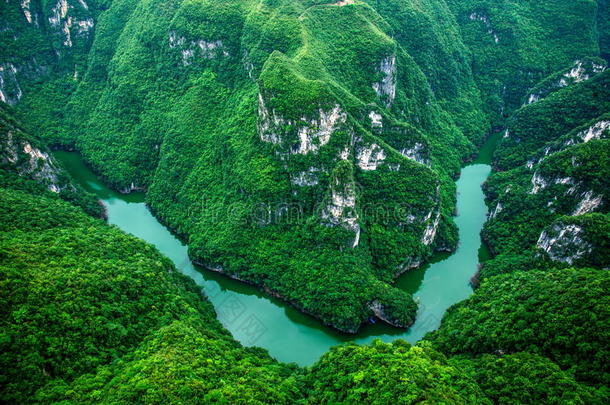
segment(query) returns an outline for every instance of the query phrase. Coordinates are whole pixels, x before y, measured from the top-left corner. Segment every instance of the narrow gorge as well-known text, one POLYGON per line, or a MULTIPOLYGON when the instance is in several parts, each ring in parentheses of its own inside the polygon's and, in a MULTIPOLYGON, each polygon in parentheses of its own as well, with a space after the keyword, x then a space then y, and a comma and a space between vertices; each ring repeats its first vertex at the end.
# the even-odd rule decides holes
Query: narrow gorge
POLYGON ((107 207, 108 221, 124 230, 151 243, 163 254, 171 259, 178 270, 195 281, 215 307, 220 322, 245 346, 257 346, 265 348, 277 360, 288 363, 294 362, 302 366, 311 365, 332 347, 343 342, 353 341, 362 344, 367 344, 378 338, 388 342, 403 339, 415 344, 427 333, 438 327, 446 309, 468 297, 472 292, 470 281, 477 271, 480 257, 487 257, 479 235, 487 215, 487 211, 481 186, 491 171, 491 150, 498 137, 492 135, 479 158, 463 169, 457 184, 458 201, 456 222, 459 229, 461 243, 454 254, 442 253, 434 257, 431 264, 409 271, 398 279, 397 286, 415 298, 419 308, 415 323, 406 331, 381 325, 368 325, 356 336, 341 334, 320 325, 318 321, 296 311, 279 300, 266 297, 254 287, 216 275, 213 271, 193 265, 188 255, 188 249, 182 242, 155 219, 146 206, 142 194, 122 194, 107 188, 85 165, 77 154, 72 152, 55 152, 58 158, 77 182, 86 190, 96 195, 107 207))
POLYGON ((610 4, 605 0, 6 0, 0 4, 0 308, 0 403, 287 404, 606 404, 610 402, 610 38, 610 4))

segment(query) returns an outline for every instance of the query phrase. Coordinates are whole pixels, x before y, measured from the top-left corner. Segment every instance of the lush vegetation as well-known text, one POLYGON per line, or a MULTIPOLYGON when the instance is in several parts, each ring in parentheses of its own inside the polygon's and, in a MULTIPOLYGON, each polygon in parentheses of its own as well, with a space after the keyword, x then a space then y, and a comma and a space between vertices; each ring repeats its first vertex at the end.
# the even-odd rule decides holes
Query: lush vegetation
POLYGON ((500 355, 485 354, 475 358, 464 356, 451 357, 450 364, 455 367, 460 369, 476 381, 482 391, 493 403, 502 404, 568 404, 604 404, 604 392, 577 382, 570 372, 561 370, 557 365, 545 357, 524 352, 514 354, 500 355))
POLYGON ((449 310, 440 329, 429 336, 437 348, 448 354, 514 353, 524 351, 548 357, 563 368, 572 370, 578 379, 594 384, 607 385, 610 377, 608 366, 610 354, 607 343, 609 336, 608 324, 610 307, 606 293, 610 282, 610 274, 605 271, 590 269, 556 269, 558 270, 519 272, 495 277, 485 281, 472 297, 449 310))
POLYGON ((0 2, 0 275, 0 401, 14 403, 502 403, 609 403, 609 337, 610 198, 610 71, 610 11, 607 0, 383 0, 330 2, 322 0, 34 0, 0 2), (121 191, 144 189, 153 212, 189 243, 191 256, 203 265, 257 285, 337 329, 353 332, 381 311, 383 320, 405 328, 413 322, 418 307, 410 296, 391 284, 400 273, 421 264, 436 250, 453 250, 458 244, 454 222, 455 188, 453 182, 463 162, 471 158, 490 127, 506 127, 485 190, 491 213, 483 234, 494 256, 482 267, 480 287, 470 299, 451 308, 439 329, 415 347, 403 342, 337 346, 308 369, 278 363, 262 350, 242 347, 223 329, 206 297, 151 246, 104 223, 100 204, 71 181, 45 145, 77 149, 104 180, 121 191))
MULTIPOLYGON (((245 349, 235 342, 215 319, 214 311, 192 282, 177 273, 170 262, 149 245, 85 215, 82 210, 56 198, 34 196, 25 192, 2 189, 0 193, 0 249, 3 295, 2 340, 2 400, 14 402, 73 402, 212 403, 360 403, 417 402, 486 403, 508 401, 518 397, 521 403, 603 403, 606 393, 576 382, 570 371, 563 371, 549 359, 524 353, 512 356, 447 359, 425 342, 415 347, 401 341, 390 344, 377 342, 370 346, 347 345, 333 349, 308 371, 278 364, 260 349, 245 349), (508 387, 516 383, 520 391, 508 387)), ((530 272, 486 283, 472 299, 451 311, 440 332, 431 338, 437 348, 450 353, 494 353, 526 350, 544 354, 586 381, 595 383, 607 379, 607 303, 601 298, 608 287, 608 273, 596 270, 562 270, 554 273, 530 272)))
POLYGON ((93 196, 84 192, 82 188, 71 183, 69 176, 57 163, 50 152, 40 140, 24 131, 21 123, 15 119, 13 109, 3 103, 0 103, 0 133, 2 137, 0 144, 0 187, 24 190, 37 194, 41 194, 51 197, 59 197, 81 207, 89 214, 100 217, 104 215, 103 208, 93 196))
POLYGON ((474 379, 486 396, 495 403, 604 403, 608 402, 607 333, 610 316, 605 291, 608 287, 608 246, 610 242, 608 202, 609 103, 607 61, 596 57, 607 55, 607 24, 581 24, 585 21, 608 21, 607 2, 493 2, 480 1, 478 10, 461 1, 451 1, 451 8, 463 13, 457 17, 464 30, 465 42, 472 47, 477 81, 483 97, 498 123, 505 122, 504 136, 495 153, 493 174, 483 186, 491 213, 482 234, 493 254, 492 259, 484 263, 479 279, 483 283, 471 298, 450 308, 439 330, 427 336, 435 348, 450 357, 449 363, 474 379))
POLYGON ((213 309, 192 281, 179 274, 168 259, 162 256, 151 246, 84 214, 81 210, 58 199, 36 196, 24 192, 0 189, 0 281, 2 289, 0 380, 2 386, 0 400, 12 403, 69 401, 82 402, 131 402, 154 403, 215 401, 229 403, 290 403, 297 390, 290 368, 277 363, 261 350, 245 349, 232 339, 216 319, 213 309))
MULTIPOLYGON (((28 6, 6 6, 6 32, 19 40, 6 48, 4 59, 18 68, 14 82, 24 90, 16 111, 32 131, 43 136, 51 145, 77 148, 100 176, 119 190, 147 189, 148 202, 158 217, 188 241, 194 260, 261 286, 340 330, 353 331, 373 316, 370 305, 380 301, 396 325, 409 325, 416 312, 412 299, 391 285, 397 275, 425 261, 434 250, 453 250, 458 240, 452 218, 455 202, 453 181, 462 162, 472 156, 490 125, 519 107, 535 82, 568 67, 581 57, 593 71, 606 53, 605 1, 543 2, 430 0, 419 2, 393 1, 356 1, 341 5, 320 1, 275 0, 263 1, 156 0, 79 2, 67 0, 65 12, 57 4, 32 0, 28 6), (45 50, 35 66, 32 49, 45 50), (28 22, 26 11, 43 23, 28 22)), ((593 118, 606 107, 568 103, 559 95, 554 103, 539 104, 566 117, 593 118)), ((527 154, 541 134, 522 133, 516 126, 513 137, 520 154, 527 154)), ((601 104, 608 100, 604 76, 585 84, 601 104)), ((514 153, 505 152, 497 161, 501 167, 514 153)), ((534 117, 542 115, 536 103, 529 110, 534 117)), ((550 94, 549 83, 538 87, 550 94)))
POLYGON ((503 138, 496 152, 495 161, 497 166, 508 170, 497 172, 490 177, 484 187, 492 213, 482 235, 497 256, 483 268, 482 276, 487 276, 519 270, 566 265, 591 266, 606 269, 609 265, 607 247, 610 242, 608 196, 610 172, 608 129, 610 106, 610 98, 608 82, 610 72, 594 74, 587 80, 556 90, 543 99, 519 109, 509 121, 507 136, 503 138), (556 238, 563 231, 564 238, 556 238))
POLYGON ((504 119, 523 104, 526 93, 540 81, 574 63, 578 59, 609 54, 607 38, 610 34, 608 26, 609 13, 606 0, 579 0, 575 1, 561 0, 526 1, 512 0, 446 0, 462 29, 464 41, 473 54, 473 73, 482 94, 486 110, 498 125, 503 125, 504 119))
MULTIPOLYGON (((380 301, 395 325, 409 325, 416 312, 412 298, 391 286, 396 275, 424 261, 436 249, 451 250, 457 245, 457 234, 452 218, 456 192, 451 178, 457 175, 461 162, 473 154, 488 127, 470 67, 469 56, 452 13, 442 0, 420 6, 401 1, 357 2, 339 7, 325 2, 232 0, 227 2, 162 0, 132 1, 118 0, 89 7, 95 33, 93 42, 74 32, 73 46, 50 41, 60 52, 58 72, 40 77, 42 85, 28 88, 17 110, 31 130, 42 135, 50 144, 78 149, 102 178, 120 190, 148 189, 148 201, 158 217, 189 241, 192 257, 203 264, 260 285, 340 330, 353 331, 374 315, 369 306, 380 301), (63 52, 76 57, 89 45, 84 69, 63 68, 63 52), (349 207, 333 206, 340 189, 346 190, 349 207), (309 130, 310 141, 302 141, 299 134, 309 130), (330 140, 315 138, 327 130, 330 140)), ((16 15, 9 24, 16 33, 33 28, 16 15)), ((81 6, 69 0, 67 15, 80 20, 81 6)), ((43 5, 40 18, 52 16, 53 7, 43 5)), ((66 35, 55 27, 50 27, 50 39, 66 35)))
POLYGON ((607 70, 586 81, 567 87, 560 91, 555 92, 538 102, 529 105, 516 112, 510 119, 507 126, 509 136, 502 141, 496 154, 496 164, 499 169, 506 170, 526 163, 532 153, 541 149, 548 143, 597 118, 610 111, 610 71, 607 70))
POLYGON ((377 340, 371 346, 347 345, 336 347, 322 357, 311 369, 305 380, 310 391, 308 399, 310 403, 339 404, 387 404, 392 403, 409 404, 421 402, 429 403, 476 404, 491 404, 473 380, 459 369, 448 364, 446 358, 427 344, 412 346, 406 342, 399 340, 390 345, 377 340))

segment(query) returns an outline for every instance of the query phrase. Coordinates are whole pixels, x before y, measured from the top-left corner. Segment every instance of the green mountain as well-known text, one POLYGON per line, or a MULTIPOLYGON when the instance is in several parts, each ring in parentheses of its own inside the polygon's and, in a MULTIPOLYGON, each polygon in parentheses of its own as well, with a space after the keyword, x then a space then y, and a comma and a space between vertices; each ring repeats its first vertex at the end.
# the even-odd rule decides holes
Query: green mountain
POLYGON ((449 354, 465 353, 472 354, 490 353, 499 354, 525 351, 546 356, 565 369, 572 369, 578 379, 598 384, 608 384, 609 372, 607 360, 609 356, 606 343, 608 336, 607 324, 609 305, 603 291, 608 288, 610 277, 609 272, 590 269, 555 269, 557 270, 521 272, 494 277, 485 282, 473 297, 453 307, 447 314, 439 331, 428 336, 438 348, 449 354))
POLYGON ((81 188, 72 184, 68 175, 58 164, 49 149, 37 138, 25 132, 21 123, 15 119, 13 109, 5 104, 0 104, 0 133, 2 137, 0 144, 0 187, 22 189, 26 190, 32 193, 50 196, 57 196, 82 208, 89 214, 100 218, 105 215, 103 206, 96 200, 94 196, 87 193, 81 188))
MULTIPOLYGON (((455 197, 451 177, 457 175, 461 162, 472 154, 488 128, 469 64, 469 56, 452 13, 442 1, 419 7, 402 2, 322 4, 318 2, 285 1, 281 2, 119 1, 87 7, 94 21, 95 39, 64 29, 70 21, 81 21, 82 3, 58 2, 61 7, 35 6, 49 33, 39 33, 57 52, 56 74, 31 89, 17 107, 21 118, 53 145, 78 149, 101 176, 120 190, 147 189, 149 204, 159 218, 188 240, 193 258, 206 266, 260 286, 338 329, 352 332, 376 313, 394 325, 409 326, 416 312, 412 299, 390 285, 399 274, 421 264, 435 250, 449 250, 457 244, 452 215, 455 197), (64 68, 63 53, 88 62, 83 70, 64 68), (58 34, 53 13, 58 13, 63 24, 58 34), (425 45, 413 36, 423 31, 425 45), (90 46, 86 56, 76 44, 90 46), (64 42, 51 41, 62 34, 64 42)), ((24 20, 8 22, 15 33, 35 28, 24 20)))
POLYGON ((486 110, 497 125, 502 125, 505 118, 522 105, 525 94, 540 81, 583 58, 600 56, 607 57, 610 53, 609 9, 607 0, 580 0, 574 1, 552 0, 537 1, 501 0, 497 1, 483 0, 446 0, 462 29, 464 41, 472 52, 473 58, 472 69, 482 94, 486 110))
POLYGON ((610 10, 607 0, 225 0, 22 0, 0 2, 0 280, 2 287, 0 401, 10 403, 506 403, 609 403, 607 271, 610 267, 610 149, 610 10), (403 341, 336 347, 308 369, 276 362, 263 349, 242 347, 217 320, 212 304, 153 247, 104 223, 104 207, 75 183, 52 155, 55 148, 77 150, 103 181, 121 192, 144 191, 152 213, 189 244, 189 255, 197 264, 257 287, 340 331, 354 333, 375 318, 404 329, 413 323, 419 307, 412 297, 393 283, 401 274, 425 264, 434 252, 455 250, 459 243, 455 222, 455 178, 491 132, 503 134, 494 155, 493 173, 483 186, 490 212, 482 235, 493 256, 482 264, 474 296, 450 309, 439 328, 414 347, 403 341))
POLYGON ((353 332, 374 315, 396 326, 409 326, 416 312, 412 299, 391 285, 398 275, 422 264, 436 250, 454 250, 458 239, 452 217, 455 202, 453 181, 462 162, 472 156, 490 125, 517 108, 535 83, 580 58, 590 57, 576 67, 592 74, 605 68, 605 61, 590 58, 606 55, 605 2, 581 1, 559 9, 550 1, 535 5, 512 2, 417 1, 348 1, 333 3, 318 1, 119 1, 90 3, 65 0, 52 3, 34 1, 5 6, 6 33, 18 39, 6 41, 4 95, 14 105, 23 121, 52 145, 78 149, 89 163, 108 183, 123 191, 144 189, 154 214, 188 241, 192 258, 208 268, 257 285, 339 330, 353 332))
POLYGON ((527 268, 577 265, 610 268, 608 249, 610 241, 608 196, 610 172, 609 149, 610 71, 605 71, 583 81, 561 89, 536 102, 520 108, 509 121, 505 135, 496 152, 496 164, 499 168, 508 169, 493 175, 484 187, 492 212, 482 234, 498 257, 484 267, 482 276, 527 268))
MULTIPOLYGON (((82 201, 92 197, 83 194, 71 204, 61 199, 64 189, 77 190, 61 167, 42 149, 32 148, 38 156, 38 172, 23 171, 22 157, 9 160, 3 167, 0 192, 0 283, 3 292, 0 298, 2 308, 0 342, 0 401, 8 403, 46 403, 65 401, 72 403, 127 402, 165 403, 180 401, 217 401, 251 403, 289 403, 299 396, 293 368, 278 363, 262 350, 242 348, 217 321, 214 309, 193 281, 178 273, 171 262, 150 245, 86 214, 82 201), (48 178, 59 179, 50 185, 48 178), (206 387, 201 381, 210 381, 206 387)), ((36 138, 16 131, 19 125, 8 112, 4 117, 16 126, 12 128, 11 144, 28 141, 34 143, 36 138)), ((10 150, 3 149, 2 157, 11 157, 10 150)))

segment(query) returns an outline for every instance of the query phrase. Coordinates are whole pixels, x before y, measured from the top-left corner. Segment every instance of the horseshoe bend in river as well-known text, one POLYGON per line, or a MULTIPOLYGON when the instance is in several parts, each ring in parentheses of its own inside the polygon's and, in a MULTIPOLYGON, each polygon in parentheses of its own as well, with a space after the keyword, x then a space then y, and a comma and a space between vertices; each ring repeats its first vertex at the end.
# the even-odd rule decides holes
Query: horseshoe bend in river
POLYGON ((266 296, 256 288, 211 271, 194 266, 188 258, 186 245, 178 239, 153 216, 145 205, 143 193, 121 194, 109 189, 85 165, 77 153, 59 151, 55 153, 76 181, 103 201, 107 208, 108 222, 156 246, 159 251, 171 259, 180 271, 193 279, 203 290, 216 309, 220 320, 236 339, 246 346, 258 346, 267 349, 271 356, 283 362, 294 362, 302 366, 310 365, 333 346, 350 340, 364 345, 377 338, 387 342, 402 338, 414 344, 427 333, 438 328, 442 316, 449 307, 471 295, 470 279, 476 272, 479 261, 488 255, 481 242, 480 233, 487 216, 487 211, 481 186, 490 173, 491 154, 498 136, 492 135, 483 147, 476 161, 462 169, 457 185, 457 204, 458 216, 454 218, 459 230, 459 248, 452 254, 435 254, 428 265, 406 273, 398 279, 396 286, 412 294, 419 304, 417 318, 413 326, 407 331, 380 324, 363 326, 357 335, 345 335, 322 325, 318 320, 302 313, 280 300, 266 296))

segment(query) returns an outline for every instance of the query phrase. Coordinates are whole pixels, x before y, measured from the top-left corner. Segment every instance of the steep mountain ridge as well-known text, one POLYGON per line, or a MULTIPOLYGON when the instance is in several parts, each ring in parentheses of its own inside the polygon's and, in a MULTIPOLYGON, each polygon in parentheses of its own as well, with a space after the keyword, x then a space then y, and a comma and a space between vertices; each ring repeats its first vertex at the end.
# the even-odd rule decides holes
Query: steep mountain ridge
POLYGON ((149 1, 136 4, 127 14, 123 2, 116 2, 101 16, 89 62, 90 69, 79 82, 57 131, 42 131, 50 142, 77 146, 97 172, 121 190, 148 188, 148 201, 158 216, 181 234, 188 235, 194 259, 246 281, 258 283, 339 329, 353 331, 374 312, 367 307, 378 302, 390 312, 401 306, 409 310, 391 315, 397 325, 408 326, 415 313, 409 297, 387 285, 400 273, 421 263, 436 248, 450 249, 457 243, 452 219, 454 186, 449 178, 457 173, 461 160, 475 151, 471 140, 479 142, 486 128, 468 66, 466 52, 448 9, 432 13, 432 6, 420 11, 396 1, 381 8, 388 17, 395 10, 410 18, 434 22, 430 41, 441 56, 447 43, 464 56, 443 66, 466 80, 455 80, 450 86, 435 84, 443 99, 437 101, 424 73, 408 53, 411 48, 420 60, 427 60, 407 36, 411 21, 393 18, 391 27, 375 9, 363 2, 337 6, 290 1, 276 2, 235 2, 149 1), (439 34, 446 21, 454 26, 453 34, 439 34), (277 262, 278 252, 290 252, 291 261, 277 262), (323 277, 326 282, 312 290, 311 278, 323 277), (108 64, 103 83, 99 67, 104 59, 108 64), (371 285, 370 293, 357 292, 357 285, 371 285), (340 294, 322 307, 317 304, 334 294, 340 294), (337 271, 326 271, 332 260, 337 271), (469 114, 451 114, 452 108, 469 114))
MULTIPOLYGON (((339 329, 353 332, 381 308, 396 326, 410 325, 416 310, 412 299, 390 285, 399 274, 423 263, 433 251, 456 248, 454 178, 489 128, 487 120, 501 110, 506 114, 516 108, 536 81, 581 57, 592 74, 606 66, 599 60, 585 58, 603 55, 603 33, 597 25, 606 2, 583 1, 559 15, 548 1, 538 5, 480 2, 474 5, 455 1, 357 1, 341 3, 287 0, 254 1, 152 0, 81 3, 61 0, 56 4, 33 2, 10 9, 9 28, 17 34, 34 32, 37 42, 52 50, 46 82, 29 84, 16 110, 30 128, 55 146, 76 147, 101 176, 120 191, 147 190, 147 200, 156 215, 188 241, 193 258, 208 267, 259 286, 339 329), (570 47, 559 34, 562 26, 575 27, 570 47), (26 11, 31 9, 38 20, 29 22, 26 11), (519 30, 526 25, 544 36, 519 30), (498 91, 498 82, 507 84, 509 91, 498 91), (519 58, 506 57, 515 48, 519 58)), ((8 64, 34 57, 20 49, 5 55, 8 64)))
POLYGON ((188 0, 40 1, 0 2, 0 95, 15 108, 2 107, 0 118, 0 266, 2 290, 0 400, 13 402, 350 403, 431 402, 472 403, 608 403, 608 239, 608 77, 608 6, 606 0, 487 1, 435 0, 400 1, 188 0), (399 273, 419 264, 434 250, 452 249, 457 242, 453 223, 454 178, 487 131, 489 125, 508 125, 495 157, 495 172, 485 187, 491 214, 483 234, 496 256, 482 267, 481 286, 469 299, 450 309, 440 328, 415 347, 402 342, 336 347, 307 370, 277 363, 262 350, 242 348, 217 321, 211 304, 152 247, 84 214, 101 215, 99 204, 71 183, 44 144, 78 149, 105 180, 121 191, 145 189, 152 210, 190 243, 192 257, 215 270, 260 286, 339 329, 353 332, 373 315, 395 325, 408 326, 418 309, 411 297, 390 284, 399 273))
POLYGON ((59 197, 84 209, 88 214, 102 218, 105 214, 103 208, 95 198, 77 186, 73 185, 69 176, 57 162, 48 148, 37 138, 25 132, 21 123, 15 119, 13 109, 0 103, 0 132, 2 139, 0 146, 0 187, 15 189, 26 189, 31 192, 54 197, 59 197))
POLYGON ((484 100, 486 109, 495 125, 502 125, 505 119, 521 106, 524 95, 541 80, 583 58, 609 55, 608 38, 610 34, 608 27, 609 12, 606 0, 580 0, 576 1, 550 0, 527 2, 515 0, 478 0, 474 1, 448 0, 449 5, 462 29, 464 41, 473 54, 473 73, 484 100))
MULTIPOLYGON (((580 383, 568 369, 576 362, 579 377, 590 383, 606 378, 604 339, 607 306, 599 299, 607 281, 607 273, 594 270, 567 270, 560 272, 522 272, 507 280, 493 278, 472 299, 460 305, 468 310, 452 310, 439 333, 432 336, 433 344, 445 352, 476 354, 495 351, 473 359, 466 354, 447 358, 426 341, 414 347, 401 340, 389 345, 378 341, 369 346, 346 345, 332 350, 307 370, 279 364, 258 348, 245 349, 232 339, 216 319, 214 310, 192 281, 178 274, 168 259, 160 255, 152 246, 86 215, 80 208, 60 200, 54 192, 39 196, 33 185, 48 186, 42 177, 27 178, 0 191, 0 280, 4 312, 2 317, 0 399, 11 402, 54 403, 60 401, 78 402, 219 403, 321 403, 388 402, 447 401, 454 403, 494 403, 517 397, 521 403, 606 403, 609 392, 580 383), (504 322, 513 323, 517 333, 489 335, 485 329, 490 326, 505 332, 491 312, 478 309, 519 301, 525 290, 530 299, 516 308, 498 308, 504 322), (578 333, 579 350, 571 354, 572 342, 563 336, 565 323, 587 333, 578 333), (546 322, 558 311, 536 312, 548 305, 562 306, 569 302, 562 322, 546 322), (536 342, 543 356, 513 351, 536 342), (484 343, 471 350, 469 340, 484 338, 484 343), (551 345, 540 344, 540 339, 552 335, 551 345), (524 322, 529 322, 530 329, 517 329, 524 322), (484 317, 471 322, 470 317, 484 317), (458 325, 459 333, 451 332, 458 325)), ((42 142, 28 134, 29 141, 38 145, 42 142)), ((2 157, 13 156, 3 148, 2 157)))
MULTIPOLYGON (((588 79, 563 87, 544 98, 519 109, 509 121, 507 130, 496 152, 496 165, 506 170, 492 175, 485 185, 486 196, 492 208, 490 218, 483 232, 484 238, 498 256, 484 267, 483 276, 530 268, 534 265, 540 268, 575 264, 605 268, 609 267, 607 251, 610 236, 603 232, 608 222, 608 167, 608 114, 610 110, 609 71, 601 71, 588 79), (577 224, 589 224, 583 227, 577 224)), ((554 74, 552 82, 559 76, 554 74)))

